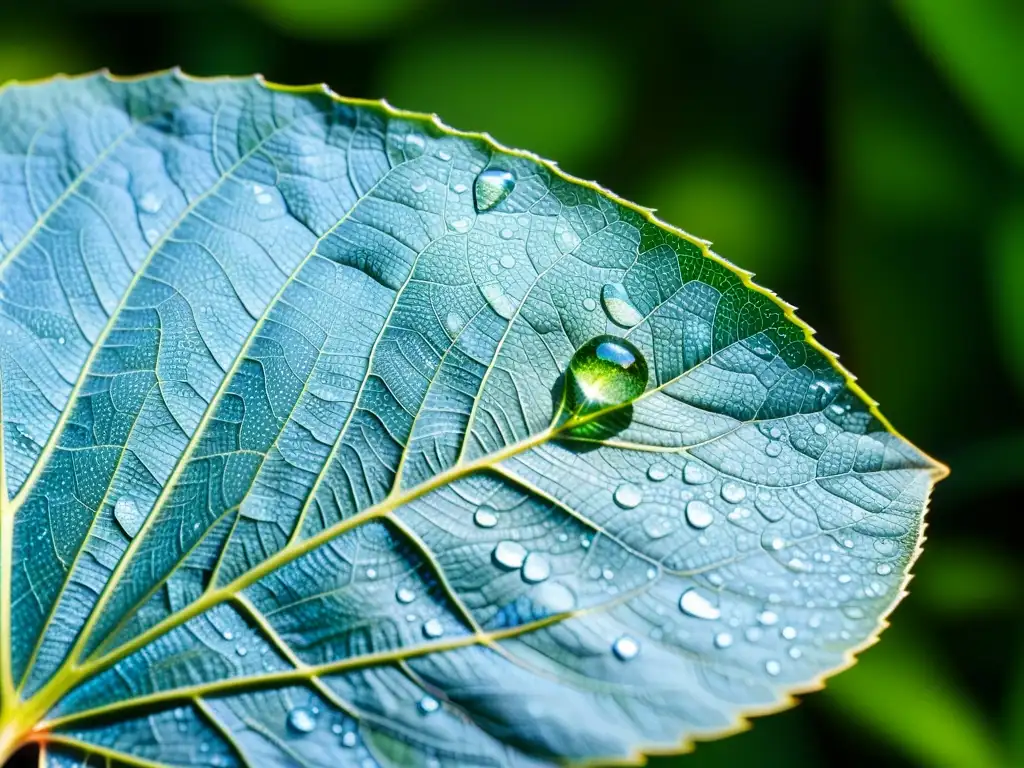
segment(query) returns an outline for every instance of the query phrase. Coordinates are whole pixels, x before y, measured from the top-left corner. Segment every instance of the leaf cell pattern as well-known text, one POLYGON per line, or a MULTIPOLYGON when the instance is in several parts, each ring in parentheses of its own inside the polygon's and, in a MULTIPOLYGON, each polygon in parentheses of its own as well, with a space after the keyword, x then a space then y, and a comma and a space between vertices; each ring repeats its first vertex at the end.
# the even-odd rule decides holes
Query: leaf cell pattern
POLYGON ((3 449, 0 719, 8 741, 40 741, 47 765, 370 766, 535 766, 570 760, 635 759, 642 750, 679 748, 741 728, 744 716, 784 707, 873 640, 902 590, 919 543, 927 497, 944 469, 901 438, 788 308, 697 240, 537 158, 380 103, 343 100, 322 89, 286 89, 254 79, 195 81, 175 71, 133 81, 97 75, 0 90, 0 349, 3 449), (630 339, 650 366, 644 394, 585 425, 562 414, 565 369, 575 350, 602 333, 630 339))

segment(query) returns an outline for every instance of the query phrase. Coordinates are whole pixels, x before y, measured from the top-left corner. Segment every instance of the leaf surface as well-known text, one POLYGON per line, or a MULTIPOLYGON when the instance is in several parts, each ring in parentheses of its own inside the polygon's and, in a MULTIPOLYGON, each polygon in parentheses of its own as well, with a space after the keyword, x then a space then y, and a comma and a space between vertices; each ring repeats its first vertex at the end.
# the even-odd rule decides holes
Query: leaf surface
POLYGON ((564 760, 635 759, 642 750, 673 750, 744 727, 744 717, 785 707, 872 641, 901 592, 919 544, 928 493, 944 470, 891 430, 874 406, 787 307, 694 239, 633 206, 534 157, 380 103, 341 99, 322 89, 272 87, 257 79, 197 81, 172 72, 134 81, 95 76, 0 90, 0 348, 4 478, 0 551, 0 749, 37 740, 51 765, 70 765, 88 755, 132 765, 542 765, 564 760), (627 339, 648 363, 643 394, 585 415, 565 410, 565 371, 575 351, 603 333, 627 339))

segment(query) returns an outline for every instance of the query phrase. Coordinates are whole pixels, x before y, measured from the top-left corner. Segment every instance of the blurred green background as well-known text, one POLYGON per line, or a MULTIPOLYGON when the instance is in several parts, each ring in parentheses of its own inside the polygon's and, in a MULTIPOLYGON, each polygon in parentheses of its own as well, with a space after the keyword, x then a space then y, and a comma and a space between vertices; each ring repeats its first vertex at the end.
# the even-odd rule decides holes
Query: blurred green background
POLYGON ((537 151, 641 204, 658 208, 663 218, 713 242, 718 250, 792 303, 853 371, 899 429, 953 468, 952 478, 939 486, 929 518, 929 540, 908 600, 894 613, 892 626, 854 668, 786 714, 757 720, 751 732, 700 747, 690 756, 652 759, 653 766, 800 768, 840 764, 948 768, 1024 766, 1024 561, 1014 522, 1024 475, 1024 3, 1007 0, 802 0, 687 2, 680 0, 476 0, 8 0, 0 4, 0 81, 107 67, 120 74, 138 73, 175 65, 201 75, 261 73, 278 82, 326 82, 346 96, 386 97, 397 106, 437 112, 456 128, 488 130, 504 143, 537 151))

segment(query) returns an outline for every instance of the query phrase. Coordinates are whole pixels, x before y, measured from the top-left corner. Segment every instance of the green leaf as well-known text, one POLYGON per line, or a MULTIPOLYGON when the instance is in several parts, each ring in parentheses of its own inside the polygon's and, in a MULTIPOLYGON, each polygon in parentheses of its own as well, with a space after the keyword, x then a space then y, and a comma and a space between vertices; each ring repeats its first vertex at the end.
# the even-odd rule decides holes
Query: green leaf
POLYGON ((990 248, 992 305, 995 315, 995 327, 1002 340, 1000 346, 1011 370, 1020 385, 1024 388, 1024 307, 1020 301, 1024 288, 1024 201, 1015 200, 1001 212, 994 223, 990 248))
POLYGON ((865 395, 783 304, 693 239, 599 188, 564 175, 551 164, 381 103, 341 99, 323 89, 274 87, 256 79, 197 81, 172 72, 133 81, 98 75, 0 91, 0 350, 4 472, 0 510, 0 755, 36 740, 53 766, 91 755, 131 765, 523 765, 634 757, 642 750, 675 751, 741 729, 747 716, 784 708, 873 640, 898 598, 917 550, 928 494, 945 470, 893 432, 865 395))

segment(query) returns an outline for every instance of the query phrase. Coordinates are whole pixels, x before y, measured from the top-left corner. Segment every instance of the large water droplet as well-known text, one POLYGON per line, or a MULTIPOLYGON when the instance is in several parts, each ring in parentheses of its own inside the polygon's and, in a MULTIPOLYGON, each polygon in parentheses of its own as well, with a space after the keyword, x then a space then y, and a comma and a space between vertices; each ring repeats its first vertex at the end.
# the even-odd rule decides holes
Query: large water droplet
POLYGON ((509 196, 515 187, 515 176, 508 170, 493 168, 485 170, 478 175, 474 183, 474 203, 477 211, 483 213, 495 207, 509 196))
POLYGON ((315 730, 316 726, 316 716, 309 707, 295 707, 287 714, 287 724, 290 729, 298 733, 307 734, 315 730))
POLYGON ((492 528, 496 526, 498 522, 498 517, 493 511, 483 508, 479 508, 474 514, 474 523, 481 528, 492 528))
POLYGON ((668 470, 664 465, 658 464, 653 464, 648 468, 647 475, 650 480, 656 482, 660 482, 664 480, 668 477, 668 470))
POLYGON ((765 447, 765 454, 771 457, 778 457, 782 452, 782 447, 780 443, 776 442, 769 442, 765 447))
POLYGON ((634 508, 640 504, 642 500, 642 492, 639 487, 631 483, 623 483, 617 487, 613 494, 613 498, 616 504, 622 508, 626 509, 630 509, 634 508))
POLYGON ((629 329, 643 321, 644 317, 631 302, 625 287, 622 283, 608 283, 603 286, 601 296, 603 306, 610 319, 616 324, 629 329))
POLYGON ((699 500, 692 500, 687 505, 685 514, 688 523, 693 527, 699 529, 706 528, 712 524, 714 520, 712 508, 704 502, 699 500))
POLYGON ((680 610, 689 615, 699 619, 714 620, 720 618, 721 614, 720 610, 715 606, 694 587, 685 591, 682 595, 679 602, 680 610))
POLYGON ((542 555, 535 553, 529 553, 522 565, 521 578, 528 583, 539 583, 546 580, 550 576, 551 570, 548 560, 542 555))
POLYGON ((128 537, 133 538, 140 532, 145 520, 145 516, 139 509, 135 501, 129 497, 122 497, 116 502, 113 512, 115 519, 128 537))
POLYGON ((495 547, 492 553, 492 558, 497 565, 507 570, 516 570, 522 567, 527 556, 527 551, 522 545, 517 542, 505 540, 498 543, 495 547))
POLYGON ((614 641, 612 648, 614 655, 619 659, 623 661, 628 661, 636 657, 640 650, 639 642, 627 635, 623 635, 614 641))
POLYGON ((739 484, 732 482, 725 482, 721 489, 721 494, 724 500, 730 503, 737 504, 743 501, 746 497, 746 490, 739 484))
POLYGON ((573 356, 569 364, 567 397, 569 408, 579 416, 630 402, 640 396, 646 388, 648 377, 648 367, 642 354, 630 341, 612 336, 602 335, 592 339, 579 348, 573 356))
POLYGON ((517 306, 514 302, 505 292, 501 285, 495 282, 480 285, 480 291, 491 307, 498 315, 507 320, 515 318, 517 306))
POLYGON ((690 461, 686 464, 683 471, 683 478, 686 483, 691 484, 702 484, 710 481, 710 476, 699 463, 690 461))

